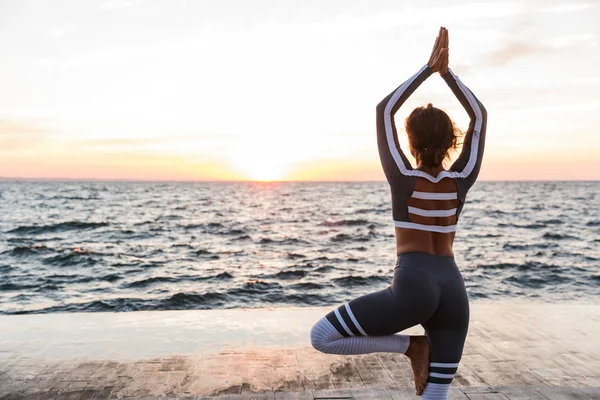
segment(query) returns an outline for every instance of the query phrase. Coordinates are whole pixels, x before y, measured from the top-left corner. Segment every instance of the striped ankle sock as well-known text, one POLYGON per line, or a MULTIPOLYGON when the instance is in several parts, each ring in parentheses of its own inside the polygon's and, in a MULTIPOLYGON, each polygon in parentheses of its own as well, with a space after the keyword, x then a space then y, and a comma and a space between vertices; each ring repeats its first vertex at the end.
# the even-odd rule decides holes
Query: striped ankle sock
POLYGON ((458 363, 452 363, 430 362, 429 367, 429 377, 424 391, 422 397, 423 400, 447 400, 448 392, 451 383, 458 367, 458 363))

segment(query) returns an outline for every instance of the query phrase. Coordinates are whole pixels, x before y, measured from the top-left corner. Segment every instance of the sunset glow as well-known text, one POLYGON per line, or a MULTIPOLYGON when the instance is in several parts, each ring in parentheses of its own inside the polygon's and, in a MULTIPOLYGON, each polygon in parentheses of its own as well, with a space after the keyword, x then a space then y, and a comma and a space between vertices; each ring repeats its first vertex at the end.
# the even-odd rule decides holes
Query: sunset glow
MULTIPOLYGON (((600 125, 600 82, 595 67, 599 62, 600 4, 591 2, 568 4, 544 1, 459 3, 449 6, 442 0, 425 4, 347 2, 255 2, 110 0, 60 3, 36 1, 27 4, 14 0, 0 4, 0 47, 4 55, 0 70, 0 177, 37 178, 185 180, 384 180, 375 139, 375 104, 426 63, 440 24, 448 27, 450 35, 450 66, 484 103, 489 114, 485 161, 479 178, 497 180, 542 179, 600 179, 596 158, 600 148, 596 127, 600 125)), ((407 148, 402 121, 414 107, 430 102, 446 111, 465 130, 469 118, 440 77, 434 74, 396 114, 401 144, 407 148)))

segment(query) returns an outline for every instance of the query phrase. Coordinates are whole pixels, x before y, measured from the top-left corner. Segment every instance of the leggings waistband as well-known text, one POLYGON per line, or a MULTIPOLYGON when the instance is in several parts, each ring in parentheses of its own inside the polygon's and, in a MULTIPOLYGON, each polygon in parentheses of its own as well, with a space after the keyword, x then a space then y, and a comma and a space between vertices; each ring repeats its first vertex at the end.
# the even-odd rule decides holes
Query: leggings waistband
POLYGON ((460 272, 453 256, 442 256, 420 252, 408 252, 398 255, 395 268, 393 269, 405 267, 418 269, 432 276, 439 281, 443 281, 461 276, 460 272))

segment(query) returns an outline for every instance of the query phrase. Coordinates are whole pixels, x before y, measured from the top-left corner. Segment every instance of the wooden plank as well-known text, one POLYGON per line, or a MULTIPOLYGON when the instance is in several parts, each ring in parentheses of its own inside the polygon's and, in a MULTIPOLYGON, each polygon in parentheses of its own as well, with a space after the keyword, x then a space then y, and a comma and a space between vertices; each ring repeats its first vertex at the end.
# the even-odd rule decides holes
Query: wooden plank
POLYGON ((466 396, 471 400, 507 400, 507 397, 503 394, 499 392, 483 392, 479 393, 467 393, 466 396))
POLYGON ((464 393, 468 394, 475 393, 473 394, 482 393, 497 393, 501 391, 497 388, 493 386, 474 386, 472 387, 461 387, 461 389, 464 393))
POLYGON ((313 391, 313 396, 315 400, 320 399, 322 400, 327 399, 351 399, 352 397, 350 390, 340 389, 334 389, 330 390, 317 390, 313 391))
POLYGON ((538 391, 535 387, 528 386, 522 387, 518 387, 512 386, 508 387, 502 386, 498 386, 498 390, 511 400, 548 400, 545 396, 538 391))
POLYGON ((329 366, 332 373, 332 380, 334 385, 336 389, 343 389, 358 388, 363 387, 362 381, 361 377, 353 363, 349 358, 342 363, 333 363, 329 366))
POLYGON ((415 393, 414 389, 402 388, 388 388, 387 390, 393 400, 413 400, 415 397, 415 393))
POLYGON ((537 390, 550 400, 589 400, 590 398, 582 391, 578 388, 572 387, 543 387, 539 386, 541 387, 536 387, 537 390))
POLYGON ((600 400, 600 387, 588 387, 584 388, 579 388, 580 391, 591 400, 600 400))
POLYGON ((214 395, 213 400, 242 400, 244 399, 244 395, 238 394, 223 394, 225 395, 221 395, 215 396, 214 395))
POLYGON ((336 388, 331 378, 331 374, 328 370, 329 373, 321 374, 304 374, 302 383, 303 383, 304 390, 332 390, 336 388))
POLYGON ((251 393, 243 393, 242 396, 244 396, 244 399, 255 400, 275 400, 275 394, 272 390, 267 392, 251 393))
POLYGON ((351 390, 352 397, 356 400, 392 400, 391 396, 386 389, 369 388, 367 389, 357 389, 351 390))
POLYGON ((450 386, 448 393, 448 399, 451 400, 468 400, 468 396, 463 392, 461 388, 451 387, 450 386))
POLYGON ((375 387, 373 388, 398 387, 392 379, 390 375, 381 363, 379 359, 371 354, 366 356, 358 357, 354 358, 354 364, 362 380, 363 384, 366 388, 375 387))
POLYGON ((312 400, 314 399, 313 392, 311 391, 288 392, 277 391, 275 393, 275 400, 312 400))
POLYGON ((405 360, 403 355, 392 353, 376 353, 378 358, 393 382, 395 382, 397 387, 407 387, 414 386, 414 376, 410 363, 405 360))

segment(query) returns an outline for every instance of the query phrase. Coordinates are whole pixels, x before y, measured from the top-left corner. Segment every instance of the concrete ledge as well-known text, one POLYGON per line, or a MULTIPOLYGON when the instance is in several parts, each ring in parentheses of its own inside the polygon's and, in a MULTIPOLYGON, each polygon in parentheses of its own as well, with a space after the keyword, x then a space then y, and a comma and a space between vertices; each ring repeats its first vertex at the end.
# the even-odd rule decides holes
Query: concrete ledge
MULTIPOLYGON (((319 353, 310 346, 308 334, 310 326, 333 307, 310 308, 242 309, 196 311, 178 311, 0 316, 0 399, 78 398, 149 398, 215 396, 231 396, 253 398, 312 398, 335 397, 403 399, 415 398, 411 370, 407 358, 400 354, 383 353, 349 356, 338 356, 319 353)), ((470 327, 461 364, 453 382, 453 398, 489 399, 600 399, 600 307, 592 304, 565 303, 550 304, 510 300, 499 302, 472 302, 470 327)), ((403 332, 409 334, 423 334, 421 326, 403 332)))

